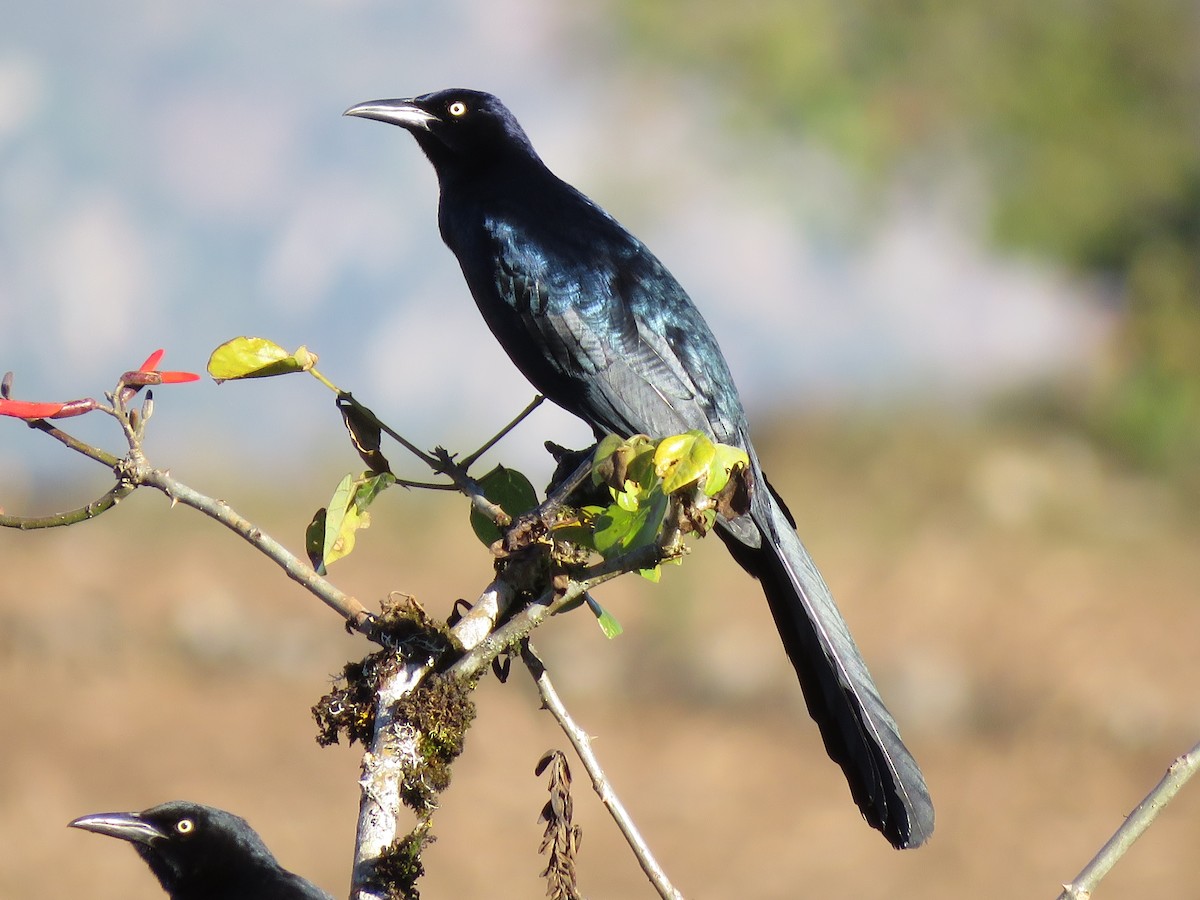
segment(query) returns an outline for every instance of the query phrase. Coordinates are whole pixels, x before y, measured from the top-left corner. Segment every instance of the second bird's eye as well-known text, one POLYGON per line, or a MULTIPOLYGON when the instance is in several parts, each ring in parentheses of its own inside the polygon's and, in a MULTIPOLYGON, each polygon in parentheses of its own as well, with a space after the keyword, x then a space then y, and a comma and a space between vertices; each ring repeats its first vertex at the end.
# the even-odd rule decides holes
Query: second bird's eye
POLYGON ((195 826, 191 819, 183 819, 176 823, 175 830, 181 835, 186 835, 192 832, 195 826))
POLYGON ((457 100, 450 103, 448 107, 448 112, 455 117, 462 117, 467 111, 467 106, 462 100, 457 100))

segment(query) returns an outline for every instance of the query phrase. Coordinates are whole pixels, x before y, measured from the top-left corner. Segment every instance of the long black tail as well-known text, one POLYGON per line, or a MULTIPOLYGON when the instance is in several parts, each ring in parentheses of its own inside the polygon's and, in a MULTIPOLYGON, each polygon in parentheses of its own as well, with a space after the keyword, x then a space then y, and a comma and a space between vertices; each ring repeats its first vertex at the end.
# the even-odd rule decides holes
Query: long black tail
POLYGON ((934 828, 934 810, 921 770, 901 739, 896 723, 884 704, 834 600, 786 514, 759 473, 751 514, 718 530, 736 561, 762 584, 784 647, 797 673, 810 714, 817 723, 829 756, 842 767, 853 797, 869 825, 879 829, 896 848, 916 847, 927 841, 934 828))

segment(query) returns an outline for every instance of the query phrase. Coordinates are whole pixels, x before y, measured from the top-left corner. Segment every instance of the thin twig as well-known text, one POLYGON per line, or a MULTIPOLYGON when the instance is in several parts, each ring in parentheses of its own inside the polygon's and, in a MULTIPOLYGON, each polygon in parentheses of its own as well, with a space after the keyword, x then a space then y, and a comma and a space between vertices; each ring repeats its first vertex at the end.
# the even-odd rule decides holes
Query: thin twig
POLYGON ((591 780, 593 787, 621 831, 643 870, 661 897, 673 900, 682 900, 682 894, 672 885, 650 850, 610 783, 591 746, 590 736, 575 723, 556 691, 543 663, 529 642, 525 640, 522 645, 522 658, 535 681, 544 706, 554 717, 572 744, 591 780))
POLYGON ((203 494, 147 463, 141 447, 145 425, 154 410, 149 391, 139 412, 129 410, 127 404, 135 395, 120 381, 112 394, 108 394, 112 407, 97 405, 96 409, 117 419, 130 449, 124 460, 85 443, 43 420, 32 420, 30 426, 54 438, 70 448, 113 469, 119 480, 117 485, 97 501, 75 510, 46 517, 0 517, 0 525, 22 528, 48 527, 86 520, 110 508, 138 487, 144 485, 160 490, 174 503, 179 502, 203 513, 231 530, 279 565, 288 576, 340 614, 350 628, 374 639, 376 618, 354 597, 346 594, 315 572, 312 567, 292 553, 224 502, 203 494))
POLYGON ((437 473, 447 475, 453 484, 441 484, 397 479, 407 487, 443 490, 457 490, 466 495, 479 512, 501 527, 507 526, 512 520, 500 507, 487 499, 478 483, 469 474, 468 469, 478 458, 506 435, 537 408, 545 400, 540 394, 522 412, 479 448, 461 461, 456 461, 448 451, 438 446, 432 454, 421 450, 385 423, 369 408, 365 406, 347 391, 338 394, 340 401, 351 405, 373 424, 437 473))
POLYGON ((479 458, 507 435, 543 403, 546 398, 539 393, 526 408, 496 434, 475 451, 462 459, 460 465, 465 469, 469 469, 479 458))
POLYGON ((439 491, 454 492, 459 492, 459 487, 451 482, 431 482, 419 480, 396 477, 395 483, 397 486, 414 489, 439 491))
MULTIPOLYGON (((404 482, 406 486, 442 490, 458 490, 469 498, 476 509, 502 527, 509 523, 509 518, 500 507, 487 500, 477 482, 469 476, 465 466, 455 462, 450 453, 443 448, 437 448, 433 454, 427 453, 406 439, 380 419, 373 411, 354 398, 352 394, 343 391, 337 396, 340 402, 351 404, 364 417, 438 474, 446 474, 451 480, 451 484, 441 485, 410 481, 404 482)), ((511 427, 514 422, 501 432, 501 436, 511 427)), ((489 442, 494 443, 500 436, 489 442)))
POLYGON ((540 514, 545 517, 561 508, 573 492, 586 480, 593 470, 593 456, 589 454, 569 477, 558 484, 539 507, 540 514))
MULTIPOLYGON (((29 427, 38 430, 59 441, 69 448, 109 467, 114 469, 122 462, 119 458, 100 449, 87 444, 55 426, 45 419, 28 421, 29 427)), ((112 412, 102 407, 103 411, 112 412)))
POLYGON ((1097 885, 1149 826, 1163 809, 1192 777, 1200 764, 1200 743, 1174 760, 1160 781, 1129 815, 1124 822, 1083 870, 1069 883, 1064 885, 1058 900, 1088 900, 1097 885))
POLYGON ((466 468, 457 462, 449 451, 442 447, 436 447, 434 453, 436 458, 435 471, 447 475, 470 501, 473 507, 499 527, 504 529, 512 522, 511 517, 498 505, 488 499, 479 483, 469 475, 466 468))
POLYGON ((129 477, 135 483, 149 486, 161 491, 174 502, 179 502, 203 513, 237 534, 277 564, 288 576, 341 615, 346 621, 348 627, 370 637, 374 634, 375 618, 355 597, 346 594, 315 572, 313 568, 240 514, 225 502, 205 495, 177 480, 164 470, 144 466, 130 470, 129 477))
POLYGON ((24 516, 0 514, 0 527, 14 528, 20 530, 31 530, 72 525, 96 517, 112 508, 135 489, 134 485, 126 483, 119 483, 103 495, 90 503, 73 510, 42 516, 24 516))

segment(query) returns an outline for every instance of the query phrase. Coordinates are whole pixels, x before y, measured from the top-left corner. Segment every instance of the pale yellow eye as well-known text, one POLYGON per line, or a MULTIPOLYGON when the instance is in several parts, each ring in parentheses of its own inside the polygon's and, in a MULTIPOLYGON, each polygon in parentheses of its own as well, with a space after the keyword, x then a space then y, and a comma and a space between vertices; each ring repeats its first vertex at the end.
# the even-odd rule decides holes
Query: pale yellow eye
POLYGON ((460 117, 466 114, 467 110, 467 106, 462 100, 457 100, 450 103, 448 107, 448 112, 455 117, 460 117))
POLYGON ((194 822, 190 819, 183 819, 176 823, 175 829, 179 835, 186 835, 192 832, 195 827, 194 822))

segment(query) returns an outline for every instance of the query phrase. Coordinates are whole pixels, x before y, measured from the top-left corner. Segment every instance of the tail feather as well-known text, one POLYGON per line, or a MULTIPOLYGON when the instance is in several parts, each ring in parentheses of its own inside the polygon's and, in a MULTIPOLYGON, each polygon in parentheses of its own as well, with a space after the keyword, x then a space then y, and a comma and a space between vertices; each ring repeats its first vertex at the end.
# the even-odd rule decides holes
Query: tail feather
POLYGON ((829 590, 786 515, 769 490, 757 490, 749 516, 718 531, 738 563, 761 582, 786 651, 798 675, 810 714, 817 723, 829 756, 842 767, 854 799, 869 824, 881 831, 896 848, 919 847, 933 832, 934 812, 924 778, 914 758, 901 740, 896 723, 886 708, 829 590), (750 521, 756 526, 758 541, 746 533, 750 521))

